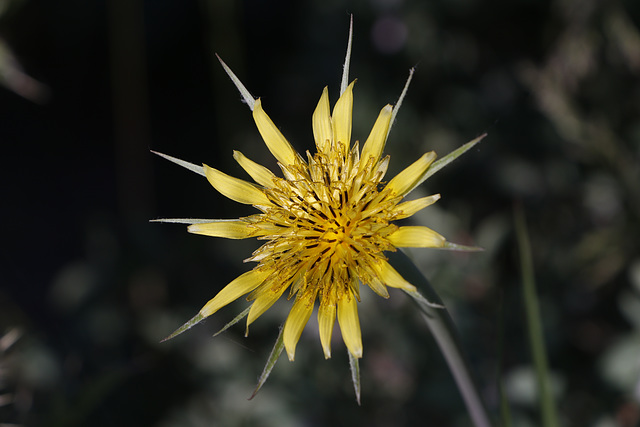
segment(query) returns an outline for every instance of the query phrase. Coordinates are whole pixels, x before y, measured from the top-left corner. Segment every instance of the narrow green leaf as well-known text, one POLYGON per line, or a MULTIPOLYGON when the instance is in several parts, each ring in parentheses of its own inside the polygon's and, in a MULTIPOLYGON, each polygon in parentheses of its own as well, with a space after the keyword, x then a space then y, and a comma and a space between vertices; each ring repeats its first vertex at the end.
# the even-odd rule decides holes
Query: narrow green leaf
POLYGON ((519 250, 523 285, 523 294, 526 317, 533 362, 536 372, 540 402, 540 407, 542 419, 542 425, 546 427, 555 427, 559 425, 551 385, 541 320, 539 304, 536 289, 531 251, 525 216, 521 205, 516 205, 514 212, 514 218, 519 250))
POLYGON ((348 352, 349 356, 349 362, 351 371, 352 381, 354 386, 354 390, 356 395, 356 399, 359 406, 361 405, 361 390, 360 375, 359 362, 358 358, 354 357, 350 352, 348 352))
POLYGON ((242 312, 233 319, 228 323, 221 329, 212 336, 215 337, 225 331, 229 328, 237 323, 245 317, 247 316, 251 308, 251 306, 249 306, 242 312))
POLYGON ((428 281, 406 255, 401 251, 385 253, 393 267, 408 281, 417 287, 426 297, 417 291, 408 291, 403 289, 416 303, 422 313, 423 317, 451 371, 467 408, 470 417, 475 427, 490 427, 491 423, 477 388, 472 378, 469 367, 464 357, 456 328, 451 318, 439 297, 428 281))
POLYGON ((206 317, 199 313, 191 319, 173 332, 173 333, 168 336, 159 342, 164 342, 169 340, 181 334, 195 325, 202 321, 206 317))
POLYGON ((248 400, 253 399, 264 384, 269 376, 284 348, 283 332, 284 328, 281 326, 276 342, 270 354, 266 364, 262 373, 259 379, 255 389, 252 394, 248 400))

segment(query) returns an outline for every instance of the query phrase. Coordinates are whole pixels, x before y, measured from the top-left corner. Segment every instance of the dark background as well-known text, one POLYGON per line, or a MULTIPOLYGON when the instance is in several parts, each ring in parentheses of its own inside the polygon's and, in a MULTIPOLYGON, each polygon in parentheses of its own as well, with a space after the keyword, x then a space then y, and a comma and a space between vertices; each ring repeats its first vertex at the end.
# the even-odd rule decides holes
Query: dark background
POLYGON ((191 316, 226 283, 251 267, 242 263, 259 244, 254 241, 228 241, 189 235, 183 226, 149 223, 149 219, 167 217, 230 218, 251 214, 253 209, 225 200, 200 177, 149 153, 150 148, 199 164, 204 162, 240 177, 246 176, 232 160, 233 148, 277 170, 260 139, 248 109, 214 57, 216 51, 237 74, 299 151, 312 148, 311 115, 324 86, 329 85, 332 104, 337 98, 351 12, 355 22, 351 78, 359 78, 355 90, 354 139, 364 140, 381 106, 396 101, 412 65, 418 68, 389 140, 390 176, 432 148, 441 156, 486 131, 490 134, 481 144, 429 180, 415 195, 442 193, 442 200, 416 217, 416 222, 433 227, 454 242, 484 246, 484 253, 465 254, 420 250, 409 253, 445 300, 457 324, 488 408, 497 416, 499 379, 507 390, 515 425, 538 426, 535 386, 523 312, 519 262, 512 218, 514 202, 522 204, 528 220, 547 348, 561 421, 570 426, 635 426, 640 418, 640 250, 640 32, 640 3, 633 1, 507 0, 220 1, 58 1, 0 1, 0 217, 2 240, 0 256, 0 397, 0 422, 38 426, 364 425, 369 426, 427 425, 462 426, 470 424, 454 381, 414 306, 398 291, 385 301, 365 291, 360 310, 365 350, 362 366, 362 407, 355 404, 345 349, 337 334, 332 360, 324 361, 313 321, 305 330, 293 364, 282 357, 259 396, 247 402, 289 306, 285 300, 255 322, 247 339, 240 324, 214 339, 210 337, 247 305, 241 300, 170 343, 158 341, 191 316))

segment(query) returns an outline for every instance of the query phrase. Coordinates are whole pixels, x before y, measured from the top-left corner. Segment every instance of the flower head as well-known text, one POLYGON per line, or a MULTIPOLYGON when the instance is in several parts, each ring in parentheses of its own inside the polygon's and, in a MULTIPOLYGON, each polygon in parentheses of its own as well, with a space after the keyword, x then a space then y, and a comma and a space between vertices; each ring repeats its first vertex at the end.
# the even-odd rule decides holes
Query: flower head
POLYGON ((393 178, 385 182, 389 158, 383 152, 392 123, 409 85, 413 70, 396 105, 387 105, 382 108, 362 148, 351 140, 354 81, 347 85, 351 42, 350 35, 340 96, 332 110, 326 86, 311 119, 317 153, 300 156, 264 111, 261 100, 254 98, 224 62, 220 61, 251 109, 259 132, 268 148, 277 160, 282 176, 251 160, 238 151, 234 151, 234 158, 255 183, 233 177, 206 165, 199 167, 166 155, 162 156, 204 175, 215 189, 232 200, 254 206, 260 213, 233 220, 208 220, 178 219, 161 221, 189 223, 188 232, 232 239, 257 238, 266 242, 247 259, 257 265, 231 282, 203 307, 196 316, 167 338, 174 337, 243 295, 252 303, 248 312, 247 327, 268 309, 286 292, 287 298, 294 300, 283 329, 283 340, 289 359, 293 360, 298 340, 318 301, 319 336, 325 357, 331 357, 331 338, 336 317, 346 346, 352 357, 361 358, 363 350, 357 305, 360 298, 360 285, 365 284, 384 299, 389 296, 387 287, 415 290, 388 262, 383 253, 405 247, 464 249, 447 241, 443 236, 425 226, 396 226, 394 221, 409 217, 439 200, 438 194, 404 202, 405 196, 446 163, 434 163, 437 154, 429 151, 393 178))

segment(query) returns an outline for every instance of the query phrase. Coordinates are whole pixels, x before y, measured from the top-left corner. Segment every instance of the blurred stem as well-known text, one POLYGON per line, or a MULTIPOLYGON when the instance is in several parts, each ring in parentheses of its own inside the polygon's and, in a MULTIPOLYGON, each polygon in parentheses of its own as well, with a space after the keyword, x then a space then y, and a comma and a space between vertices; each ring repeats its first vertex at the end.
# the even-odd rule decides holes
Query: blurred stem
POLYGON ((455 326, 445 307, 434 307, 434 304, 442 304, 441 300, 426 278, 402 251, 385 253, 390 262, 403 277, 417 287, 425 294, 426 298, 416 291, 405 291, 415 301, 422 312, 423 317, 450 369, 467 408, 470 417, 476 427, 489 427, 491 424, 487 413, 471 375, 469 367, 463 355, 462 348, 455 326))
POLYGON ((500 292, 498 308, 499 308, 498 329, 498 358, 497 381, 500 403, 501 425, 503 427, 511 427, 512 425, 509 403, 506 394, 502 377, 502 366, 504 357, 504 332, 505 328, 504 315, 504 294, 501 288, 500 292))
POLYGON ((536 291, 531 250, 523 208, 517 203, 514 210, 514 220, 519 249, 522 275, 524 304, 532 356, 538 382, 538 386, 542 419, 542 425, 546 427, 553 427, 558 426, 557 415, 552 393, 549 374, 538 299, 536 291))

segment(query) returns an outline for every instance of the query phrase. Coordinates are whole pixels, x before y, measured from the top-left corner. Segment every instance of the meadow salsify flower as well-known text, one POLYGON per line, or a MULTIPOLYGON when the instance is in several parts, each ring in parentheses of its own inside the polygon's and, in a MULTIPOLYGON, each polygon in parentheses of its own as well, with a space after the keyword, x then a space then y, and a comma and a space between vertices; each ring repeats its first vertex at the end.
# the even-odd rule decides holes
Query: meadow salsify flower
POLYGON ((437 162, 434 151, 426 153, 386 183, 384 179, 391 158, 383 153, 390 129, 413 76, 412 69, 397 104, 383 107, 362 147, 351 142, 354 81, 348 84, 348 75, 352 31, 350 34, 340 95, 332 110, 326 86, 311 119, 317 153, 300 156, 264 111, 261 99, 255 99, 225 63, 219 58, 222 65, 252 111, 257 128, 269 150, 277 160, 281 177, 235 150, 233 156, 254 182, 239 179, 207 165, 199 166, 159 153, 163 157, 203 175, 223 195, 237 202, 254 206, 260 213, 237 219, 206 220, 186 219, 166 219, 157 221, 189 223, 188 232, 230 239, 256 238, 266 242, 247 259, 258 264, 228 284, 191 319, 167 338, 173 338, 245 294, 252 303, 248 311, 247 328, 285 293, 294 301, 281 333, 289 360, 294 360, 296 346, 318 300, 317 313, 321 346, 327 359, 331 356, 331 336, 337 319, 344 343, 353 359, 362 357, 363 349, 358 311, 361 283, 382 297, 389 298, 388 287, 416 291, 389 263, 384 252, 407 247, 436 248, 459 250, 475 249, 450 243, 439 233, 424 226, 397 226, 394 222, 408 217, 438 201, 439 194, 408 201, 404 198, 427 178, 482 139, 484 134, 437 162))

